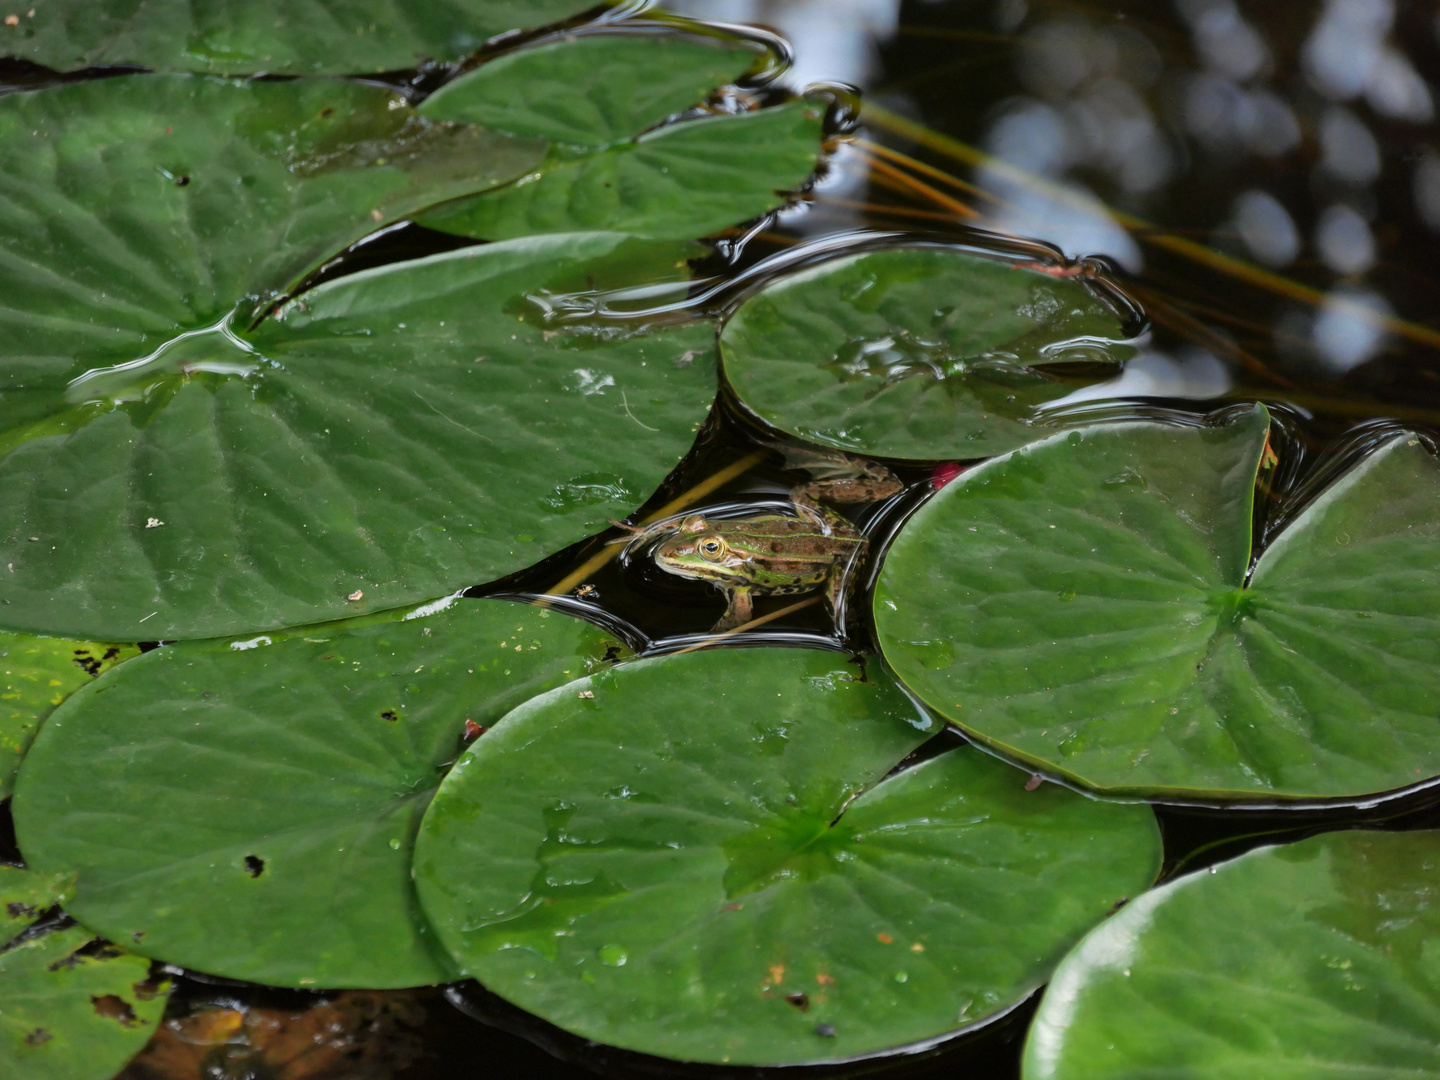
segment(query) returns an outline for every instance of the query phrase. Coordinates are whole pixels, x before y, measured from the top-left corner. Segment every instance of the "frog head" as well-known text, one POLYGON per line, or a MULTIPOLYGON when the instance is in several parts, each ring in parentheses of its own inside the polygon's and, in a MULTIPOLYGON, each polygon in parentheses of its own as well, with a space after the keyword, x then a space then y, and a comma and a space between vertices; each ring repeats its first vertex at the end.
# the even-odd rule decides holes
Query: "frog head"
POLYGON ((682 529, 656 546, 653 556, 656 565, 666 572, 687 578, 711 581, 723 588, 734 588, 750 584, 749 560, 743 552, 736 551, 723 536, 714 531, 691 531, 682 529))

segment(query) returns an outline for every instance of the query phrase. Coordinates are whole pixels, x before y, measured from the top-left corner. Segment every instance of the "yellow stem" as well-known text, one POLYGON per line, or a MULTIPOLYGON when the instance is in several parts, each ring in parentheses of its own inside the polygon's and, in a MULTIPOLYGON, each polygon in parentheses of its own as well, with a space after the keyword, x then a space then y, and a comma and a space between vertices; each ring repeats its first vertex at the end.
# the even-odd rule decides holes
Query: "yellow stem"
MULTIPOLYGON (((756 450, 746 455, 691 488, 643 519, 638 526, 642 528, 686 508, 752 467, 765 457, 766 451, 756 450)), ((567 593, 596 571, 618 556, 621 548, 617 546, 605 546, 574 571, 548 590, 545 595, 562 595, 567 593)))
POLYGON ((903 188, 919 195, 963 218, 973 219, 979 216, 978 212, 967 205, 941 192, 895 167, 874 157, 867 156, 869 165, 872 171, 886 177, 903 188))
POLYGON ((853 147, 860 151, 883 158, 972 195, 995 201, 999 198, 992 193, 890 147, 862 138, 855 138, 852 143, 853 147))
POLYGON ((765 624, 797 611, 820 603, 821 597, 817 595, 792 604, 763 616, 753 619, 734 628, 712 636, 701 642, 676 651, 672 656, 691 652, 708 647, 748 630, 765 624))
MULTIPOLYGON (((1421 344, 1440 348, 1440 330, 1380 312, 1365 304, 1329 294, 1188 239, 1165 232, 1151 222, 1106 206, 1106 211, 1140 241, 1161 248, 1274 293, 1314 306, 1331 305, 1354 317, 1421 344)), ((942 155, 970 166, 984 166, 997 174, 1034 190, 1057 202, 1089 207, 1089 198, 1062 185, 1030 173, 952 137, 941 134, 872 103, 865 104, 863 117, 875 126, 910 139, 942 155)))
POLYGON ((813 197, 811 203, 815 208, 833 207, 859 210, 875 216, 889 216, 950 222, 956 217, 953 213, 920 209, 879 203, 863 202, 825 195, 813 197))

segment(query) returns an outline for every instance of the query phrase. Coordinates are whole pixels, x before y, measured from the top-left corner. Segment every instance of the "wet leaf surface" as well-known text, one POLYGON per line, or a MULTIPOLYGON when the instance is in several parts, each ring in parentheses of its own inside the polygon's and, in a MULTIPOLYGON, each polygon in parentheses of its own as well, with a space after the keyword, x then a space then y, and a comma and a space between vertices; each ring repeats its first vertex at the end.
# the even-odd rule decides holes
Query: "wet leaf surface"
POLYGON ((776 427, 825 446, 903 459, 975 458, 1002 453, 1045 434, 1031 427, 1039 408, 1094 380, 1095 364, 1112 374, 1131 353, 1116 315, 1075 280, 1052 277, 1005 262, 943 250, 894 249, 847 256, 780 279, 746 301, 729 320, 720 338, 725 374, 744 404, 776 427))
POLYGON ((99 643, 0 633, 0 799, 9 795, 17 769, 44 718, 73 691, 121 661, 139 654, 137 646, 99 643))
POLYGON ((1414 435, 1399 435, 1361 461, 1291 521, 1260 556, 1248 581, 1255 479, 1266 443, 1269 415, 1257 405, 1220 427, 1199 428, 1148 423, 1107 424, 1059 435, 972 470, 944 489, 906 525, 885 560, 873 607, 884 654, 907 685, 950 720, 1009 755, 1088 785, 1120 791, 1194 797, 1353 797, 1405 786, 1439 773, 1440 619, 1440 466, 1414 435))
POLYGON ((377 227, 420 206, 516 177, 539 160, 543 144, 421 118, 395 90, 332 80, 246 81, 187 76, 133 75, 0 97, 0 251, 0 316, 8 380, 5 428, 52 414, 53 394, 85 371, 145 358, 179 333, 209 328, 236 310, 236 332, 303 273, 377 227), (33 404, 17 409, 17 396, 33 404))
POLYGON ((618 229, 649 237, 678 239, 705 236, 785 204, 785 192, 797 189, 815 172, 819 151, 824 108, 812 102, 798 101, 741 115, 707 117, 660 127, 631 141, 576 157, 554 151, 530 176, 480 196, 459 200, 417 215, 416 220, 435 229, 488 239, 589 229, 618 229))
POLYGON ((398 4, 384 0, 202 0, 163 0, 144 3, 134 0, 47 0, 0 27, 0 56, 14 56, 63 71, 97 65, 134 64, 162 70, 188 70, 229 74, 267 73, 310 74, 372 73, 413 67, 423 58, 450 62, 475 51, 486 39, 510 30, 541 26, 586 11, 584 0, 467 0, 445 5, 398 4))
POLYGON ((1440 920, 1435 882, 1440 874, 1440 835, 1435 832, 1384 833, 1344 832, 1257 850, 1144 895, 1092 932, 1061 965, 1047 991, 1026 1045, 1025 1080, 1132 1080, 1161 1076, 1251 1076, 1284 1079, 1440 1076, 1440 973, 1435 962, 1440 920))
MULTIPOLYGON (((0 463, 0 517, 14 523, 0 553, 15 568, 0 581, 4 624, 126 640, 204 637, 300 624, 400 606, 502 576, 583 538, 642 503, 689 446, 714 397, 713 330, 707 323, 658 327, 595 320, 546 328, 541 315, 561 297, 621 285, 685 279, 693 245, 639 243, 611 233, 474 247, 350 276, 311 291, 244 338, 215 334, 179 344, 204 350, 195 365, 111 369, 102 405, 73 405, 44 424, 73 426, 71 432, 30 435, 0 463)), ((30 397, 64 403, 55 387, 30 397)))
POLYGON ((479 124, 493 131, 523 137, 541 137, 562 144, 598 148, 629 139, 681 111, 701 103, 714 89, 737 80, 761 57, 756 45, 719 38, 605 33, 559 40, 510 52, 447 84, 425 101, 418 111, 434 119, 479 124))
POLYGON ((775 1064, 847 1057, 928 1038, 1003 1010, 1039 986, 1062 953, 1121 898, 1145 889, 1158 868, 1159 837, 1148 807, 1100 805, 1052 785, 1027 792, 1025 775, 967 747, 881 780, 936 728, 879 669, 827 651, 716 650, 637 662, 559 688, 511 713, 456 765, 426 817, 416 847, 415 876, 424 909, 461 968, 513 1003, 586 1038, 687 1061, 775 1064))
MULTIPOLYGON (((206 455, 237 450, 208 438, 130 462, 136 506, 125 506, 127 482, 115 478, 128 450, 161 432, 156 422, 175 396, 199 405, 193 390, 255 375, 264 362, 237 334, 298 276, 382 223, 430 201, 507 179, 532 164, 540 145, 519 143, 470 127, 434 123, 417 116, 393 90, 327 80, 244 82, 187 76, 129 76, 0 97, 0 455, 0 506, 9 525, 5 539, 7 627, 126 639, 169 635, 166 626, 137 627, 154 605, 109 622, 119 633, 91 634, 99 578, 124 565, 144 574, 146 544, 129 537, 170 523, 159 505, 166 482, 202 489, 224 481, 203 474, 206 455), (37 612, 35 594, 48 590, 50 615, 37 612)), ((159 597, 153 581, 128 599, 139 607, 159 597)), ((246 629, 232 621, 200 632, 246 629)))
POLYGON ((569 616, 503 601, 461 600, 435 615, 354 627, 312 627, 287 637, 182 644, 154 650, 71 698, 47 723, 20 775, 15 802, 17 830, 26 857, 39 872, 75 871, 79 878, 66 910, 98 932, 150 956, 214 974, 283 986, 388 987, 437 983, 450 977, 417 920, 410 873, 412 835, 444 771, 462 750, 468 721, 485 727, 526 697, 589 670, 612 640, 569 616))

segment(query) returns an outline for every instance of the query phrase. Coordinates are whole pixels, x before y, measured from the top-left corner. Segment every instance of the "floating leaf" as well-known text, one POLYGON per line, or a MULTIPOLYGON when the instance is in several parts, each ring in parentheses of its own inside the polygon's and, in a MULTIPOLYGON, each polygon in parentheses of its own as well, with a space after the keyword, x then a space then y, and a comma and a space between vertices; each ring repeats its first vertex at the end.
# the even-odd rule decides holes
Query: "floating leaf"
POLYGON ((974 469, 947 487, 908 522, 885 560, 874 601, 883 652, 905 683, 942 714, 1002 752, 1088 785, 1118 791, 1199 797, 1352 797, 1409 785, 1440 772, 1440 560, 1440 467, 1413 435, 1392 439, 1331 486, 1273 540, 1249 576, 1253 494, 1268 428, 1267 412, 1258 405, 1219 428, 1137 423, 1105 424, 1051 438, 974 469))
POLYGON ((39 874, 29 870, 0 864, 0 946, 7 944, 32 925, 39 914, 64 902, 73 891, 74 873, 39 874))
POLYGON ((18 424, 40 422, 55 411, 57 393, 89 369, 128 363, 173 371, 210 360, 245 365, 245 352, 210 359, 176 338, 184 332, 208 329, 210 351, 224 351, 218 323, 237 312, 237 332, 303 273, 373 229, 430 202, 481 189, 521 174, 539 159, 543 145, 422 118, 392 89, 333 80, 243 81, 200 77, 133 75, 0 97, 0 358, 4 360, 4 444, 13 445, 18 424))
POLYGON ((150 1038, 163 1011, 168 984, 148 982, 149 963, 97 940, 84 927, 37 932, 33 924, 39 915, 68 899, 73 891, 73 873, 45 874, 9 866, 0 866, 0 1017, 0 1074, 11 1080, 106 1080, 150 1038))
POLYGON ((885 250, 844 257, 778 280, 740 305, 720 336, 725 374, 744 404, 770 424, 822 445, 898 458, 975 458, 1001 453, 1034 439, 1038 409, 1092 379, 1097 364, 1109 372, 1130 353, 1117 315, 1075 279, 1056 278, 1004 262, 939 248, 885 250))
POLYGON ((120 661, 138 654, 138 648, 132 645, 108 644, 0 633, 0 799, 9 795, 16 770, 44 718, 74 690, 120 661))
POLYGON ((655 238, 699 238, 783 205, 785 192, 800 187, 814 171, 820 149, 823 109, 813 102, 799 101, 736 116, 715 116, 660 127, 632 141, 575 158, 553 152, 536 171, 518 181, 478 197, 462 199, 416 215, 421 224, 444 231, 491 239, 588 229, 615 229, 655 238))
POLYGON ((594 627, 566 616, 504 601, 459 601, 440 613, 355 627, 312 627, 288 638, 193 643, 156 649, 74 696, 47 723, 20 773, 15 800, 17 830, 27 859, 38 871, 77 873, 76 893, 65 908, 88 926, 145 954, 214 974, 284 986, 390 987, 441 982, 449 976, 417 920, 409 871, 413 832, 446 768, 462 749, 468 722, 484 727, 533 694, 591 669, 612 642, 594 627))
POLYGON ((0 26, 0 56, 13 56, 61 70, 100 65, 135 64, 158 69, 203 71, 228 74, 333 74, 379 72, 413 67, 423 58, 450 62, 475 51, 489 38, 510 30, 541 26, 587 10, 584 0, 461 0, 441 5, 397 4, 375 0, 248 0, 244 4, 214 0, 161 0, 142 4, 135 0, 47 0, 19 13, 16 23, 0 26))
POLYGON ((639 243, 611 233, 480 246, 346 277, 305 294, 245 338, 212 336, 198 371, 114 368, 106 374, 106 401, 57 413, 73 431, 28 438, 0 462, 0 518, 11 523, 0 558, 14 569, 0 578, 0 621, 10 627, 119 639, 204 637, 269 629, 402 606, 510 573, 588 535, 643 502, 690 444, 714 397, 713 330, 707 323, 660 327, 598 318, 545 329, 542 315, 563 296, 665 276, 684 280, 693 245, 639 243))
MULTIPOLYGON (((493 183, 527 167, 536 149, 485 132, 421 119, 393 90, 334 81, 237 82, 201 77, 129 76, 0 97, 0 515, 7 523, 3 559, 9 570, 1 584, 7 628, 125 640, 171 636, 168 618, 141 626, 166 592, 156 582, 202 558, 211 561, 198 603, 223 613, 224 564, 245 554, 227 545, 237 536, 209 528, 180 542, 182 558, 164 558, 180 530, 164 508, 167 489, 184 488, 192 498, 223 497, 226 478, 205 473, 206 463, 244 447, 217 442, 201 421, 189 423, 195 443, 165 445, 165 413, 172 400, 200 409, 228 379, 232 396, 265 362, 237 333, 303 272, 390 217, 434 199, 493 183), (94 616, 117 602, 132 605, 122 618, 94 616)), ((199 633, 249 628, 223 616, 199 633)))
POLYGON ((1436 963, 1440 916, 1435 884, 1440 875, 1440 833, 1345 832, 1255 851, 1142 896, 1091 933, 1060 965, 1034 1022, 1025 1051, 1025 1080, 1133 1080, 1161 1076, 1291 1079, 1440 1076, 1435 1047, 1440 1044, 1440 970, 1436 963))
POLYGON ((885 780, 886 773, 936 729, 879 669, 829 652, 771 649, 712 651, 632 663, 562 687, 513 711, 455 766, 426 816, 416 847, 415 879, 426 913, 461 968, 513 1003, 586 1038, 687 1061, 774 1064, 852 1057, 931 1037, 1002 1011, 1038 987, 1067 948, 1119 900, 1146 888, 1158 867, 1159 837, 1149 808, 1095 803, 1053 785, 1027 792, 1024 775, 970 748, 949 752, 885 780))
POLYGON ((442 87, 420 106, 419 112, 434 119, 483 125, 491 130, 518 136, 536 136, 573 146, 601 147, 633 137, 679 111, 700 103, 713 89, 736 80, 754 64, 759 55, 755 46, 745 41, 673 35, 626 35, 611 32, 567 38, 509 52, 442 87))
POLYGON ((12 1080, 108 1080, 151 1038, 164 1010, 169 984, 148 984, 149 961, 93 941, 94 934, 76 926, 31 938, 0 952, 0 1074, 12 1080))

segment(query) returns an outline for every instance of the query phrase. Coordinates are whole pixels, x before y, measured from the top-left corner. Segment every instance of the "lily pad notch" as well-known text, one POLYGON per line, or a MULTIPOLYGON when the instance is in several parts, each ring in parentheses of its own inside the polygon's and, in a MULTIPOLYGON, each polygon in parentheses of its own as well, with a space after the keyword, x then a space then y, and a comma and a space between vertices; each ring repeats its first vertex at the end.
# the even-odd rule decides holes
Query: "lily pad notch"
POLYGON ((885 559, 873 604, 884 655, 908 687, 968 734, 1030 767, 1103 792, 1185 801, 1356 800, 1412 786, 1440 773, 1440 731, 1434 715, 1440 681, 1440 465, 1417 434, 1399 432, 1329 485, 1252 560, 1253 504, 1267 445, 1269 414, 1258 404, 1211 425, 1112 422, 1053 436, 971 470, 938 494, 905 525, 885 559))

